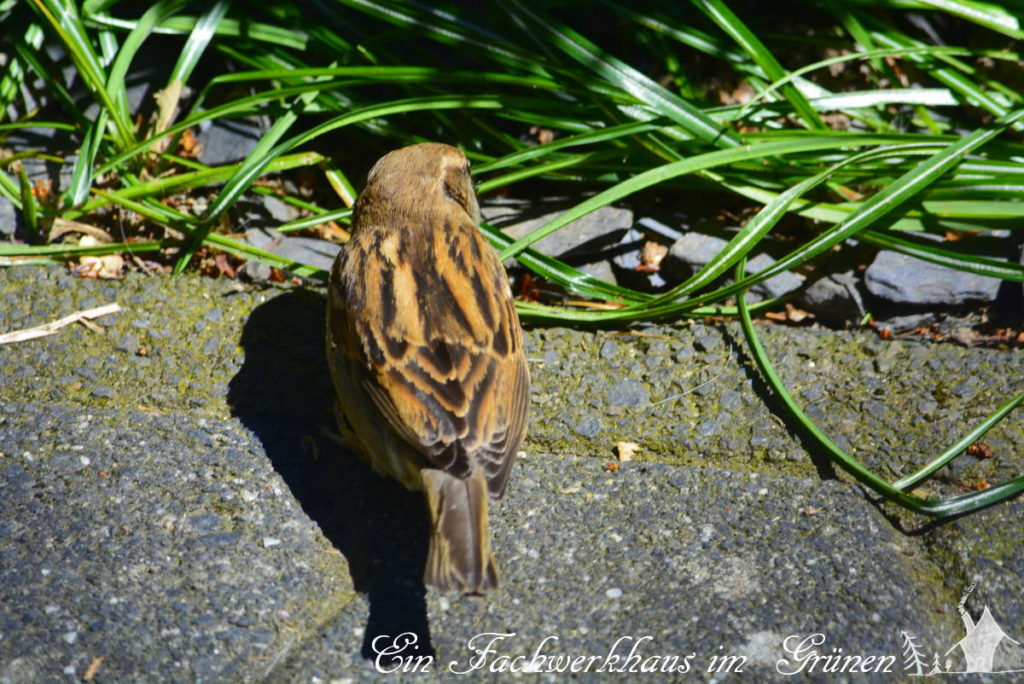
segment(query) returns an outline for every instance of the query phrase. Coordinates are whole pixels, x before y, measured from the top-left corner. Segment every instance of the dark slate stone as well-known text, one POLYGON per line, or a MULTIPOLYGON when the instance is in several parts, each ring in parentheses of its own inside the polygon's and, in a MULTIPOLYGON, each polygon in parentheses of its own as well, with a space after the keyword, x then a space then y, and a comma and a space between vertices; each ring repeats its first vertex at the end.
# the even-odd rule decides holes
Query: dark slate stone
POLYGON ((886 301, 899 304, 926 304, 959 305, 971 302, 991 302, 995 300, 1001 283, 1000 279, 982 276, 923 261, 893 251, 880 251, 865 273, 865 282, 868 290, 875 296, 886 301))
MULTIPOLYGON (((723 239, 690 231, 673 244, 661 265, 663 270, 671 276, 681 280, 687 279, 718 255, 728 243, 723 239)), ((798 289, 803 283, 802 278, 790 272, 783 272, 752 288, 752 292, 762 296, 778 297, 798 289)), ((771 266, 776 261, 766 254, 759 254, 748 260, 747 273, 751 274, 771 266)))
POLYGON ((341 245, 319 239, 302 237, 293 237, 268 231, 255 229, 246 232, 246 241, 259 249, 265 250, 287 259, 329 271, 337 254, 341 251, 341 245))
POLYGON ((801 307, 815 314, 816 318, 825 324, 840 326, 845 324, 858 322, 866 314, 859 288, 859 280, 851 271, 823 277, 816 281, 802 293, 799 301, 801 307))

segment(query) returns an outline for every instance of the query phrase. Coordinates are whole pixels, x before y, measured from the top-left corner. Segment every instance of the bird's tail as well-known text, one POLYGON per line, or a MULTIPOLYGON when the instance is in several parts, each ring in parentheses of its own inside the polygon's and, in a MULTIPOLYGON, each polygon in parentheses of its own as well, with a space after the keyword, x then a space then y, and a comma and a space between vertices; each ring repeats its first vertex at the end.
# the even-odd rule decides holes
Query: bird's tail
POLYGON ((488 520, 488 493, 485 478, 479 469, 467 478, 459 478, 437 469, 426 468, 420 471, 431 519, 431 539, 423 583, 445 593, 482 594, 497 587, 497 571, 490 547, 488 520))

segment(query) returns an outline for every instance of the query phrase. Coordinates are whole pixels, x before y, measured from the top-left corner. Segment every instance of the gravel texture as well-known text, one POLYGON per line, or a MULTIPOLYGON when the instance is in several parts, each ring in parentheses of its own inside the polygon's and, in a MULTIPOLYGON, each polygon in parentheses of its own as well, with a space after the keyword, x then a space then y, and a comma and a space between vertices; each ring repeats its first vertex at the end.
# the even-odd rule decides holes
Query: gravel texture
MULTIPOLYGON (((329 438, 331 393, 322 353, 324 297, 317 290, 243 286, 235 281, 131 276, 119 282, 82 281, 53 268, 0 270, 0 332, 36 325, 86 307, 117 301, 125 310, 100 320, 104 335, 76 325, 47 338, 0 347, 0 682, 77 681, 95 668, 94 681, 370 681, 380 677, 367 655, 405 631, 416 635, 420 655, 435 654, 429 672, 394 677, 403 681, 508 681, 509 672, 444 673, 468 667, 467 641, 480 633, 516 633, 494 645, 509 657, 541 650, 547 655, 603 655, 621 638, 651 637, 636 648, 645 656, 677 656, 691 671, 634 675, 649 681, 723 680, 716 667, 742 668, 729 681, 793 680, 778 674, 786 636, 826 635, 821 651, 896 657, 888 681, 904 681, 904 630, 930 660, 964 636, 956 604, 976 577, 967 607, 976 618, 987 605, 1009 637, 1024 642, 1021 500, 938 525, 882 506, 804 447, 774 416, 775 404, 748 360, 736 326, 662 325, 617 332, 537 328, 526 333, 533 387, 531 430, 507 496, 491 514, 502 587, 486 600, 428 594, 418 581, 425 553, 425 515, 419 497, 373 475, 329 438), (630 462, 617 462, 612 448, 622 439, 642 446, 630 462)), ((1024 389, 1024 356, 1015 352, 878 340, 874 336, 759 326, 765 345, 793 394, 828 435, 887 478, 904 474, 950 444, 1004 398, 1024 389)), ((994 458, 961 457, 922 490, 950 494, 1024 470, 1024 421, 1018 411, 985 438, 994 458)), ((998 668, 1024 667, 1024 648, 1005 641, 995 655, 998 668)), ((796 680, 862 681, 864 674, 802 674, 796 680)), ((567 674, 541 672, 526 679, 565 681, 567 674)), ((574 675, 582 682, 609 678, 593 671, 574 675)), ((957 650, 944 657, 964 666, 957 650)))
POLYGON ((0 681, 48 682, 62 674, 82 676, 95 656, 103 656, 103 681, 126 681, 147 673, 166 680, 257 679, 269 672, 277 655, 289 649, 299 630, 323 622, 355 597, 344 560, 331 547, 269 462, 258 439, 234 422, 214 421, 187 415, 94 410, 71 406, 1 403, 0 464, 0 606, 0 681))

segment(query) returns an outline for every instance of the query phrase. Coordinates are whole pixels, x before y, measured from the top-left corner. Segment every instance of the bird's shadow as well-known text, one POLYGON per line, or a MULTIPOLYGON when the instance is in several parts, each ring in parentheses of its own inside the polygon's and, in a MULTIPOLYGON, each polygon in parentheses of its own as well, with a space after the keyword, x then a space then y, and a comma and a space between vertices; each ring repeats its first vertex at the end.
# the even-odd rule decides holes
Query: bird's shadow
POLYGON ((433 655, 426 612, 425 591, 422 579, 427 549, 429 522, 421 494, 408 492, 396 483, 373 474, 367 465, 328 436, 335 426, 331 409, 334 398, 324 352, 325 296, 301 288, 273 297, 252 312, 243 329, 244 364, 229 384, 228 400, 235 416, 260 439, 266 454, 308 516, 317 523, 326 537, 347 559, 355 590, 367 593, 370 609, 362 647, 362 657, 375 658, 373 643, 378 636, 385 637, 381 643, 391 643, 399 634, 413 633, 417 640, 401 656, 433 655))

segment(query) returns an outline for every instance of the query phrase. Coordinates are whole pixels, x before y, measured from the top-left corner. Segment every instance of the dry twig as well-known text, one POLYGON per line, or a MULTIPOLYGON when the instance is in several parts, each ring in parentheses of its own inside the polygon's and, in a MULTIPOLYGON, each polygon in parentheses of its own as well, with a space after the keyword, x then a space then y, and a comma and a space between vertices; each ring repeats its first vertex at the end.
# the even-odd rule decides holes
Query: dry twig
POLYGON ((90 319, 120 312, 122 308, 116 303, 101 306, 76 312, 52 322, 30 328, 0 334, 0 345, 19 342, 50 335, 55 333, 60 329, 76 322, 80 322, 95 331, 98 327, 90 323, 90 319))

